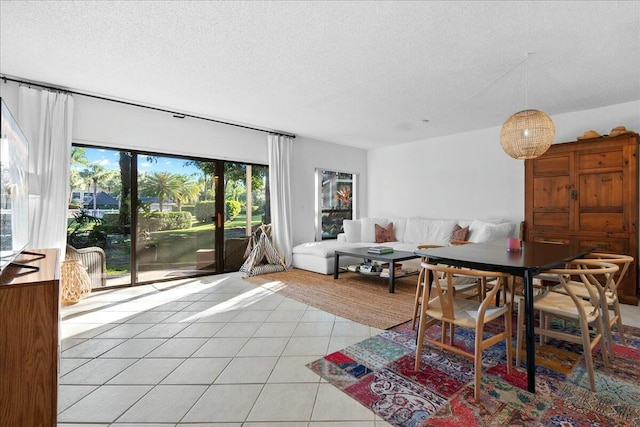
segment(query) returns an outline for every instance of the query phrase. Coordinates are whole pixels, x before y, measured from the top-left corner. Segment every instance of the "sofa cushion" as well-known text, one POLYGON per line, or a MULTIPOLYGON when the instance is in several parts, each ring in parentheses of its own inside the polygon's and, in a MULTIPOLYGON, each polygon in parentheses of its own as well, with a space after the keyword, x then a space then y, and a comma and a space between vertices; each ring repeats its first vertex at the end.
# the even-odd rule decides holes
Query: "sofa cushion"
POLYGON ((423 244, 431 244, 446 245, 449 243, 453 229, 457 222, 453 220, 427 219, 421 218, 408 218, 403 241, 408 243, 423 244))
POLYGON ((361 242, 361 220, 349 220, 345 219, 343 222, 343 228, 346 240, 344 241, 351 243, 356 243, 361 242))
POLYGON ((501 239, 509 237, 513 234, 514 224, 506 222, 499 224, 495 224, 478 220, 474 220, 470 227, 470 235, 468 240, 475 243, 501 239))
POLYGON ((463 227, 465 228, 462 227, 458 224, 456 224, 452 232, 451 236, 451 240, 454 241, 466 241, 469 231, 469 226, 463 227))
POLYGON ((378 224, 375 224, 375 242, 378 243, 395 242, 396 240, 394 233, 393 222, 391 222, 385 227, 383 227, 378 224))
POLYGON ((334 257, 336 250, 347 250, 355 248, 368 246, 367 244, 361 243, 353 243, 339 242, 336 240, 325 240, 320 242, 312 242, 299 244, 293 248, 292 252, 295 254, 305 254, 312 255, 324 258, 334 257))

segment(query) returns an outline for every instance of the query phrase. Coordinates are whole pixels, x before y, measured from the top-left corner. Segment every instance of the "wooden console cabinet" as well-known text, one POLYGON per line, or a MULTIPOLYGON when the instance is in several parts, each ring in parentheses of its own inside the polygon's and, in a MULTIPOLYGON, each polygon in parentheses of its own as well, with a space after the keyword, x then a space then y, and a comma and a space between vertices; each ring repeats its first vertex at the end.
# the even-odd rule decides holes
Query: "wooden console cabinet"
POLYGON ((637 304, 638 300, 638 133, 628 133, 614 137, 604 137, 552 145, 546 153, 535 159, 525 161, 525 240, 565 243, 578 243, 582 247, 595 247, 596 251, 631 255, 636 260, 630 269, 627 278, 618 288, 621 301, 630 304, 637 304))
POLYGON ((34 256, 22 255, 15 261, 39 267, 38 271, 23 269, 10 265, 0 275, 0 426, 38 426, 55 427, 57 416, 58 360, 59 350, 58 334, 59 318, 59 253, 57 249, 37 250, 32 251, 46 254, 45 258, 28 262, 34 256))

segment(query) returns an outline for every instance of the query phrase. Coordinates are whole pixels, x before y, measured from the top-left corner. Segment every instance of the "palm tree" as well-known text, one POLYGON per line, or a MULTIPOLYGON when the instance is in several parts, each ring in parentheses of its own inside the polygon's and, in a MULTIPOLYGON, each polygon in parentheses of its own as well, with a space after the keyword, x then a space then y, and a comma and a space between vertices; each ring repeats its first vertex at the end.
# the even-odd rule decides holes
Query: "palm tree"
POLYGON ((89 162, 86 156, 86 152, 85 148, 81 147, 72 147, 71 154, 70 164, 73 166, 74 165, 87 165, 90 163, 89 162))
POLYGON ((184 175, 178 175, 178 177, 181 181, 181 190, 175 195, 175 199, 178 205, 179 211, 182 211, 182 204, 197 200, 198 197, 202 190, 202 186, 201 183, 192 180, 188 177, 184 175))
MULTIPOLYGON (((207 200, 207 183, 209 182, 213 187, 213 180, 207 180, 208 176, 215 176, 215 162, 207 162, 197 161, 193 161, 189 161, 185 162, 185 166, 190 165, 195 166, 202 171, 204 180, 204 187, 203 189, 204 193, 203 200, 207 200)), ((214 196, 212 189, 211 200, 214 196)))
POLYGON ((99 164, 95 163, 90 163, 87 168, 83 170, 79 173, 81 177, 92 182, 93 186, 93 211, 92 215, 96 217, 97 209, 97 192, 98 182, 102 181, 107 175, 110 172, 99 164))
POLYGON ((119 194, 121 185, 120 172, 116 170, 108 170, 105 174, 103 178, 103 188, 106 188, 108 194, 115 197, 119 194))
POLYGON ((70 169, 69 183, 70 187, 69 200, 70 204, 73 200, 73 190, 79 188, 84 187, 85 181, 82 177, 77 169, 70 169))
POLYGON ((141 192, 149 196, 156 196, 159 200, 159 210, 163 212, 163 204, 164 200, 175 200, 182 190, 182 181, 179 175, 167 172, 150 172, 145 178, 142 183, 141 192))

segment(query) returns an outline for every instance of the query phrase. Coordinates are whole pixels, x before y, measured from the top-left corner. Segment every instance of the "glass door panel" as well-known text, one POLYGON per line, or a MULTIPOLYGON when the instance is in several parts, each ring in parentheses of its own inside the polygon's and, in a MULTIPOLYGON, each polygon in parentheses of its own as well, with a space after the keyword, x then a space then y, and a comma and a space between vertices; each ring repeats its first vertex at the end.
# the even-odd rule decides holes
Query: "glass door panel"
POLYGON ((213 186, 214 163, 201 162, 175 157, 138 154, 137 159, 137 197, 138 201, 137 218, 137 282, 141 283, 216 272, 215 222, 215 194, 213 186))
POLYGON ((224 271, 238 271, 244 261, 244 255, 252 232, 261 224, 269 221, 268 216, 267 182, 268 170, 267 166, 233 162, 224 162, 224 190, 225 204, 224 227, 224 271))
POLYGON ((130 154, 124 151, 77 146, 73 146, 70 164, 70 194, 67 227, 68 256, 80 259, 87 268, 94 289, 105 287, 130 284, 131 254, 130 175, 130 154))

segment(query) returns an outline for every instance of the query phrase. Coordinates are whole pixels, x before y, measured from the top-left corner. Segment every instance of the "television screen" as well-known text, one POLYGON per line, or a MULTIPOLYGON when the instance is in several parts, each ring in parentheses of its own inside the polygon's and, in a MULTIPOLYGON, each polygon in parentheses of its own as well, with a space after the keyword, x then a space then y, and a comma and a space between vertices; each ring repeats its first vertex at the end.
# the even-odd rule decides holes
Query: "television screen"
POLYGON ((0 271, 4 270, 6 266, 12 262, 29 243, 28 217, 29 211, 28 176, 28 143, 24 135, 1 97, 0 137, 0 271))

